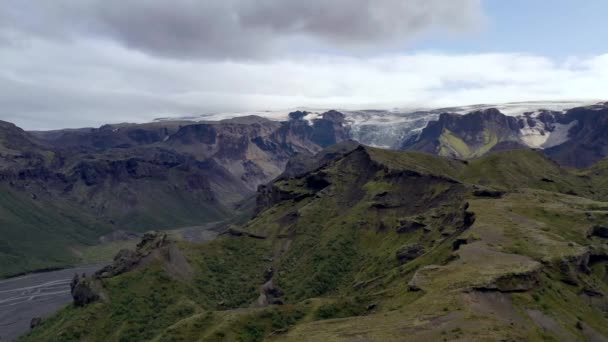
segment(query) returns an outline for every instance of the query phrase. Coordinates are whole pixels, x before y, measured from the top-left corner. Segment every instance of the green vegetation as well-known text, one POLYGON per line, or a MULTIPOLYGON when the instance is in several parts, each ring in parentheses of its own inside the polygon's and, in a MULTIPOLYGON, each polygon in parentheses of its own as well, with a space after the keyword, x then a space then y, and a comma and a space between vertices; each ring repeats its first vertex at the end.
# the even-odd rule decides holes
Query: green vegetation
POLYGON ((21 193, 12 192, 9 188, 4 187, 0 188, 0 234, 2 238, 0 242, 0 278, 23 272, 46 268, 61 267, 77 262, 77 258, 68 247, 80 244, 94 244, 98 236, 110 231, 110 227, 97 221, 94 217, 85 215, 78 209, 67 203, 48 202, 43 198, 34 199, 21 193))
POLYGON ((264 198, 269 207, 231 233, 207 243, 170 242, 184 254, 191 270, 180 275, 165 258, 141 264, 132 271, 109 279, 102 279, 104 300, 83 308, 67 307, 23 339, 27 341, 65 340, 128 341, 346 341, 359 340, 398 341, 463 340, 584 340, 608 335, 608 278, 608 248, 605 238, 589 235, 590 227, 608 223, 608 199, 595 189, 597 169, 574 172, 560 168, 534 151, 512 151, 497 153, 468 163, 422 154, 360 148, 324 167, 300 177, 280 180, 273 184, 273 192, 282 198, 264 198), (414 255, 398 255, 411 246, 416 246, 414 255), (477 189, 495 189, 503 192, 480 194, 477 189))

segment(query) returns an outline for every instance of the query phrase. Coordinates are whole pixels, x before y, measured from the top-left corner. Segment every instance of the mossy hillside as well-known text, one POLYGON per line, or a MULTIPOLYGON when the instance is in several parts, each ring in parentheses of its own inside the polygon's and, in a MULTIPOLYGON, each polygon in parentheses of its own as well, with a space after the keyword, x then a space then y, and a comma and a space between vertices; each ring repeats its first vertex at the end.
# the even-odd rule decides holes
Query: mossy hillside
MULTIPOLYGON (((364 148, 353 152, 317 171, 274 184, 292 195, 264 210, 238 230, 256 234, 257 238, 226 235, 213 242, 199 245, 179 243, 195 270, 191 280, 183 281, 148 278, 143 281, 127 273, 107 282, 112 289, 134 295, 143 282, 158 282, 172 285, 165 289, 155 285, 155 290, 183 303, 192 303, 190 315, 182 315, 168 306, 154 307, 153 301, 139 301, 141 317, 128 323, 129 328, 112 337, 103 334, 104 328, 119 326, 108 310, 126 306, 111 301, 82 309, 70 309, 61 313, 71 318, 58 321, 49 320, 27 338, 45 340, 69 328, 92 340, 120 338, 144 329, 143 321, 153 318, 153 309, 167 311, 146 336, 160 340, 172 339, 242 341, 349 341, 355 338, 399 342, 405 335, 412 340, 529 340, 560 339, 564 331, 582 339, 583 332, 571 331, 580 319, 593 332, 605 334, 606 317, 600 305, 589 306, 584 293, 590 288, 606 293, 605 269, 600 259, 589 265, 590 273, 580 272, 575 263, 586 249, 603 249, 604 240, 587 236, 588 228, 605 220, 601 210, 606 203, 543 188, 543 184, 535 183, 538 174, 522 172, 521 161, 505 172, 514 177, 505 183, 494 185, 496 165, 514 165, 500 162, 488 168, 416 153, 401 153, 364 148), (284 306, 255 307, 256 299, 269 274, 280 289, 284 306), (424 248, 424 254, 402 264, 395 256, 402 246, 416 243, 424 248), (498 199, 473 196, 475 187, 501 188, 510 191, 498 199), (85 330, 74 323, 86 317, 87 312, 95 313, 106 326, 85 330), (541 326, 531 312, 541 311, 561 328, 557 330, 541 326), (123 290, 117 288, 119 279, 127 279, 123 290), (475 184, 471 179, 485 179, 489 183, 475 184), (570 306, 582 307, 570 313, 564 312, 570 306), (473 223, 467 213, 475 213, 473 223), (558 289, 566 296, 561 300, 558 289)), ((565 170, 564 175, 556 174, 555 183, 576 187, 565 170)), ((511 160, 527 154, 507 154, 511 160)))
POLYGON ((131 272, 107 279, 102 279, 104 295, 109 299, 84 308, 68 307, 53 318, 45 322, 44 328, 25 338, 37 341, 58 338, 67 341, 77 341, 84 337, 93 340, 150 340, 172 325, 185 318, 216 309, 224 310, 248 305, 253 302, 258 295, 257 285, 263 281, 262 276, 266 265, 264 259, 265 249, 261 243, 254 240, 242 239, 220 239, 204 245, 196 245, 185 242, 176 242, 187 258, 194 270, 190 279, 176 279, 158 262, 144 265, 131 272))
POLYGON ((605 199, 608 199, 608 159, 604 159, 593 166, 585 170, 579 171, 579 176, 589 178, 591 182, 593 187, 592 191, 598 196, 605 199))
POLYGON ((42 195, 34 197, 18 192, 13 192, 10 188, 0 187, 0 234, 2 238, 0 242, 0 278, 23 272, 55 267, 61 267, 79 262, 77 258, 68 246, 95 244, 97 236, 111 231, 110 225, 98 221, 94 216, 86 214, 68 202, 50 201, 42 195))
POLYGON ((465 182, 507 190, 513 190, 525 188, 533 188, 584 196, 593 197, 591 184, 588 180, 560 167, 554 162, 536 151, 530 150, 512 150, 498 152, 470 161, 467 167, 463 169, 458 178, 465 182))

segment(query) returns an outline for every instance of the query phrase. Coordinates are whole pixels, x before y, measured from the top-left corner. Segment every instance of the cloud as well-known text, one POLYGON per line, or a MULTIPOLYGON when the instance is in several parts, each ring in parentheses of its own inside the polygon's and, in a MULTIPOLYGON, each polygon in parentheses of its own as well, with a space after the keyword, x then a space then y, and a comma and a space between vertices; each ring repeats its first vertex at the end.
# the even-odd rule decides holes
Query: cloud
POLYGON ((386 48, 401 48, 414 37, 431 30, 460 31, 476 26, 483 18, 480 0, 269 0, 184 0, 162 1, 139 0, 121 1, 89 0, 58 0, 48 1, 26 0, 6 0, 0 11, 0 42, 8 37, 33 37, 58 40, 109 39, 123 46, 157 56, 186 59, 261 59, 300 53, 304 51, 324 50, 371 53, 386 48))
POLYGON ((0 50, 0 119, 14 122, 28 129, 43 129, 69 127, 98 126, 106 123, 147 121, 157 117, 195 115, 221 111, 275 110, 306 106, 322 108, 354 108, 431 107, 530 100, 602 99, 608 86, 608 55, 559 61, 537 55, 506 53, 484 54, 445 54, 441 53, 387 54, 370 57, 351 57, 323 55, 309 55, 278 60, 246 61, 180 60, 160 58, 128 49, 119 44, 105 41, 83 41, 71 43, 33 39, 26 44, 0 50))
POLYGON ((0 10, 0 119, 14 122, 28 129, 98 126, 105 123, 147 121, 156 117, 196 115, 212 112, 284 109, 301 106, 351 108, 429 107, 530 100, 601 98, 608 85, 608 55, 573 57, 560 61, 543 56, 515 53, 482 53, 468 54, 410 51, 402 49, 404 43, 438 30, 449 33, 470 29, 484 20, 479 0, 195 0, 156 1, 146 0, 113 1, 91 0, 4 0, 0 10))

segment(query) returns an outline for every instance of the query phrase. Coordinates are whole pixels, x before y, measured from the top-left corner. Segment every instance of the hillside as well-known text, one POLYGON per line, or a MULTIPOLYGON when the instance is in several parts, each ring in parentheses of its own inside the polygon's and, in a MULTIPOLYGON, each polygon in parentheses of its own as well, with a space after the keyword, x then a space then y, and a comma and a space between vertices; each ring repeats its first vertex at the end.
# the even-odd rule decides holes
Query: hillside
POLYGON ((239 219, 251 213, 252 205, 248 205, 258 186, 272 180, 283 172, 289 158, 294 155, 311 156, 326 146, 347 139, 341 112, 329 111, 310 124, 300 119, 277 122, 253 116, 213 122, 173 122, 106 125, 101 127, 43 132, 26 132, 11 123, 0 122, 0 188, 4 189, 0 201, 0 212, 4 214, 0 230, 5 238, 0 245, 0 277, 47 268, 71 265, 80 262, 81 250, 98 243, 98 238, 113 231, 140 233, 153 229, 173 229, 239 219))
POLYGON ((219 239, 201 245, 167 239, 163 234, 149 234, 134 252, 122 252, 111 267, 92 277, 75 279, 74 288, 76 303, 43 322, 23 341, 69 340, 310 341, 494 340, 606 340, 607 332, 608 258, 605 229, 608 219, 608 197, 593 190, 605 167, 575 173, 563 169, 536 151, 521 150, 501 152, 467 162, 413 152, 398 152, 361 147, 333 154, 335 158, 319 158, 318 167, 298 167, 304 171, 285 176, 259 190, 257 202, 259 213, 248 223, 231 229, 219 239))

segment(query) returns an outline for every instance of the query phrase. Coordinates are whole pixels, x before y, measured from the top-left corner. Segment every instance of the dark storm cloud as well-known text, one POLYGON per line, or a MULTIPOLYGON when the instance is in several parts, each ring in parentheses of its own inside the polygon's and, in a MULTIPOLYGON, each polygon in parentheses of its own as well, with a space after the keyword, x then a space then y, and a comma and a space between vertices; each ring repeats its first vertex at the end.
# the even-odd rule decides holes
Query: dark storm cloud
POLYGON ((95 37, 113 40, 125 46, 154 55, 183 58, 224 59, 262 58, 309 49, 375 49, 381 47, 400 46, 416 35, 428 29, 437 28, 460 30, 478 22, 481 17, 480 0, 242 0, 185 0, 163 1, 137 0, 114 1, 102 0, 59 0, 49 1, 27 0, 5 0, 6 5, 0 7, 0 38, 31 36, 66 40, 95 37))

